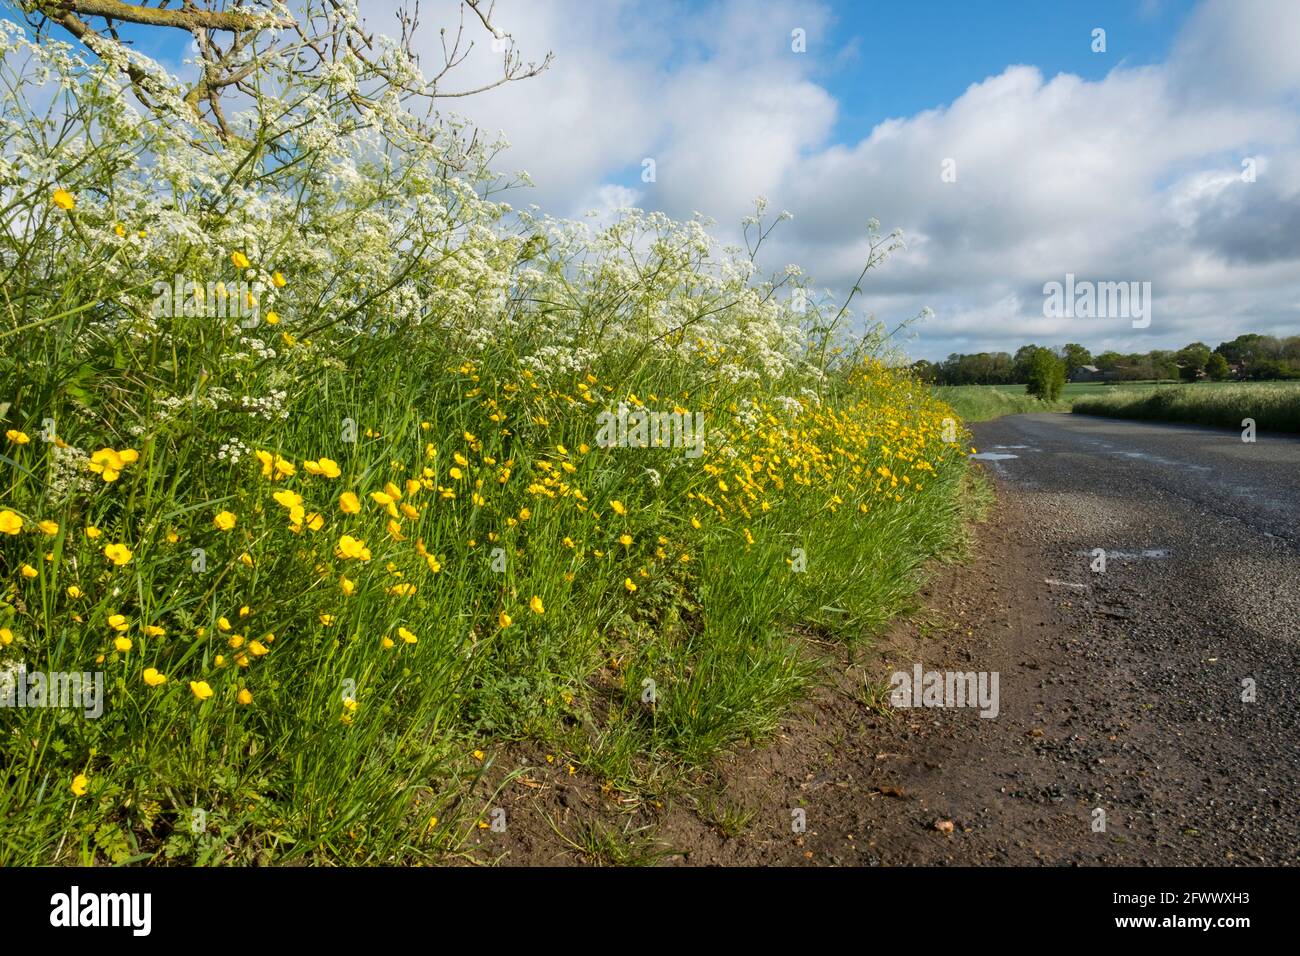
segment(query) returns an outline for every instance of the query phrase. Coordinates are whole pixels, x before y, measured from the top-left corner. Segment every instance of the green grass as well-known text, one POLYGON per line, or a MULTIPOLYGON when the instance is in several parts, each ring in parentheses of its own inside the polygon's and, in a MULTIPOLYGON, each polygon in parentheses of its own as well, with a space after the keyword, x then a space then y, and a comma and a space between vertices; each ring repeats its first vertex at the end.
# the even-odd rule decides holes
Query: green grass
POLYGON ((972 386, 940 386, 935 389, 936 394, 951 406, 965 422, 978 422, 1016 414, 1068 410, 1069 402, 1048 403, 1026 394, 1023 385, 1005 386, 972 386))
MULTIPOLYGON (((977 422, 1014 414, 1076 411, 1119 417, 1149 418, 1173 421, 1193 421, 1209 424, 1229 424, 1237 407, 1246 408, 1259 397, 1276 389, 1284 392, 1297 387, 1296 383, 1278 382, 1241 383, 1229 382, 1201 382, 1188 386, 1171 382, 1138 381, 1113 383, 1066 383, 1058 403, 1042 402, 1026 394, 1024 385, 960 386, 940 386, 935 388, 936 395, 952 406, 965 422, 977 422), (1208 399, 1209 394, 1236 392, 1248 397, 1243 400, 1208 399), (1186 389, 1192 390, 1176 403, 1167 397, 1151 398, 1155 394, 1183 395, 1186 389), (1197 396, 1196 402, 1187 403, 1191 395, 1197 396), (1123 413, 1106 409, 1127 409, 1123 413), (1222 411, 1212 410, 1221 405, 1222 411)), ((1277 399, 1268 398, 1262 403, 1269 409, 1277 409, 1277 399)), ((1235 427, 1240 426, 1241 415, 1236 418, 1235 427)), ((1287 413, 1282 411, 1281 420, 1287 420, 1287 413)))
POLYGON ((1125 389, 1076 399, 1072 407, 1075 413, 1121 418, 1190 423, 1240 429, 1246 419, 1252 419, 1258 429, 1300 433, 1300 383, 1278 382, 1254 383, 1202 383, 1151 387, 1143 389, 1125 389))

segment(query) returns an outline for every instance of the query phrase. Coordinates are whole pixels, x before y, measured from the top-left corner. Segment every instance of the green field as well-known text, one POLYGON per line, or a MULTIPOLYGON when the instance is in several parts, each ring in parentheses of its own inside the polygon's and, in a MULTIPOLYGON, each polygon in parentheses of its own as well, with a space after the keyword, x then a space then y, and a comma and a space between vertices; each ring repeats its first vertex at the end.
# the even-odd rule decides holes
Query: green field
POLYGON ((1103 416, 1240 427, 1244 418, 1254 418, 1258 427, 1300 432, 1300 382, 1199 382, 1194 384, 1142 381, 1118 383, 1066 383, 1059 402, 1045 403, 1026 394, 1023 385, 965 386, 939 386, 935 392, 969 422, 982 421, 1010 414, 1056 411, 1072 411, 1103 416))

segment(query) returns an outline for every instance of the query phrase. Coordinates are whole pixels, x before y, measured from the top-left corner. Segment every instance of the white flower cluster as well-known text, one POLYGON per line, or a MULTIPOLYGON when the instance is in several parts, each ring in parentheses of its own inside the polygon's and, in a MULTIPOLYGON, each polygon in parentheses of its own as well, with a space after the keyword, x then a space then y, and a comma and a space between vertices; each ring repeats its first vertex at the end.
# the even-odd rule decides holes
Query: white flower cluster
POLYGON ((288 393, 284 390, 276 390, 263 397, 257 397, 245 395, 240 398, 240 406, 249 413, 267 420, 287 419, 289 415, 288 409, 283 406, 288 393))

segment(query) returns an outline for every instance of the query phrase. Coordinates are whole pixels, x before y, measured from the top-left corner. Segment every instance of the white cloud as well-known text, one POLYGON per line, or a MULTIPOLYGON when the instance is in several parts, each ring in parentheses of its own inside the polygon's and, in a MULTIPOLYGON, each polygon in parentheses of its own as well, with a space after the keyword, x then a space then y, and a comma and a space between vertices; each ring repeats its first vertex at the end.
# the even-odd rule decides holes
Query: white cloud
MULTIPOLYGON (((863 306, 894 322, 930 304, 937 312, 911 346, 917 355, 1071 340, 1128 351, 1180 345, 1193 338, 1217 341, 1243 331, 1299 331, 1300 275, 1300 62, 1287 47, 1300 32, 1300 2, 1209 0, 1189 18, 1165 65, 1116 69, 1097 82, 1014 64, 975 83, 945 107, 883 122, 857 143, 831 142, 838 105, 819 73, 826 58, 791 53, 790 29, 807 29, 810 43, 851 55, 852 38, 836 36, 830 10, 814 0, 696 5, 502 1, 496 15, 529 56, 555 50, 556 62, 542 77, 455 103, 483 127, 505 129, 514 146, 502 166, 528 169, 539 188, 517 198, 566 216, 636 202, 683 218, 698 210, 730 229, 760 192, 796 217, 776 232, 766 265, 799 262, 823 285, 846 290, 861 267, 868 218, 905 229, 910 246, 868 279, 863 306), (1156 315, 1149 330, 1135 331, 1124 321, 1073 324, 1042 319, 1042 284, 1070 272, 1098 279, 1152 281, 1156 315), (656 159, 657 182, 639 182, 644 157, 656 159), (1256 182, 1242 182, 1241 159, 1256 156, 1256 182), (957 181, 941 181, 943 160, 956 161, 957 181)), ((473 57, 463 78, 485 77, 492 65, 473 57)))

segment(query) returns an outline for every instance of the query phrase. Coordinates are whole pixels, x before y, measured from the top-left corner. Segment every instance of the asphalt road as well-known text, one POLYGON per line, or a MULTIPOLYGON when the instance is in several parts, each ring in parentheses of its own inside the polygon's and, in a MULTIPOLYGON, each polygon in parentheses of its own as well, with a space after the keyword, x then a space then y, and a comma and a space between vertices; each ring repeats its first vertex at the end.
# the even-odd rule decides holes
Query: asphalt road
MULTIPOLYGON (((1233 431, 1058 414, 1012 416, 973 426, 979 453, 999 457, 986 462, 999 487, 1001 519, 1017 529, 1008 546, 1021 551, 1023 583, 1000 596, 1010 603, 1050 595, 1052 636, 1009 635, 1011 658, 1021 651, 1041 675, 1035 707, 1048 740, 1012 762, 1066 798, 1073 794, 1108 810, 1113 838, 1097 862, 1208 863, 1295 863, 1300 842, 1300 438, 1260 433, 1252 444, 1233 431), (1093 569, 1098 549, 1107 553, 1104 573, 1093 569)), ((1079 859, 1058 838, 1046 841, 1057 857, 1079 859)))

